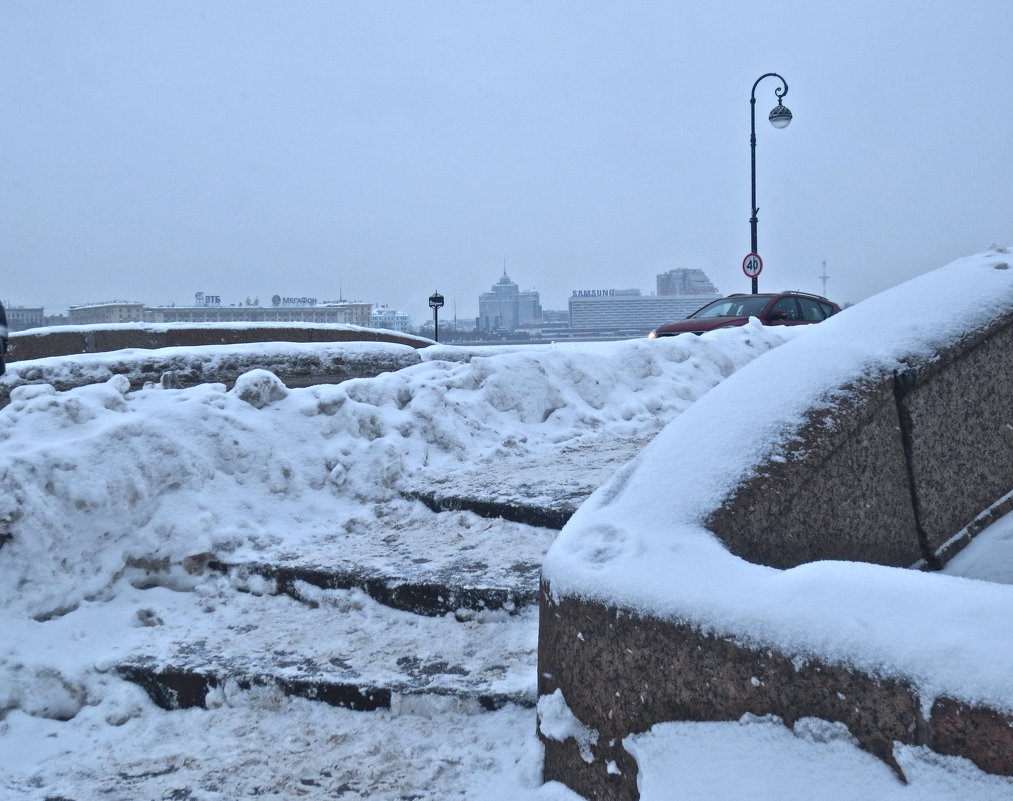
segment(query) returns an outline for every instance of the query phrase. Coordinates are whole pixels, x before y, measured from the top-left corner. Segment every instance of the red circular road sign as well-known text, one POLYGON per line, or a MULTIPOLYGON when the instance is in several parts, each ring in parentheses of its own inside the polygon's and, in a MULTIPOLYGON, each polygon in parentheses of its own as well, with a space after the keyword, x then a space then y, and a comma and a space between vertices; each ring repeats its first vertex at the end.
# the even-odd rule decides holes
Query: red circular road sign
POLYGON ((758 254, 750 253, 743 259, 742 268, 745 275, 751 278, 755 278, 762 272, 763 264, 761 257, 758 254))

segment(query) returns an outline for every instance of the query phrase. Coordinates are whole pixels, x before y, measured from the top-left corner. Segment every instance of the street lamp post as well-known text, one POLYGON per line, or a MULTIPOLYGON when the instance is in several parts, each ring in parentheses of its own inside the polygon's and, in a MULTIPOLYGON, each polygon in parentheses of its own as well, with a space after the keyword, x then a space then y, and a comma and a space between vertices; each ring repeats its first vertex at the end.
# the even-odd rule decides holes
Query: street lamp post
POLYGON ((429 306, 433 309, 434 323, 434 340, 439 343, 438 330, 438 311, 444 304, 444 297, 436 291, 434 294, 429 297, 429 306))
MULTIPOLYGON (((782 87, 775 88, 774 92, 777 99, 777 106, 769 113, 769 119, 774 128, 781 129, 787 126, 792 120, 792 114, 781 102, 783 96, 787 94, 788 86, 783 77, 776 73, 767 73, 759 77, 753 85, 750 98, 751 126, 750 146, 751 150, 751 201, 752 215, 750 219, 751 235, 751 254, 757 254, 757 233, 758 209, 756 203, 756 159, 755 106, 756 100, 755 93, 757 85, 764 79, 768 77, 774 77, 781 81, 782 87)), ((758 276, 752 275, 752 293, 756 294, 758 290, 758 276)))

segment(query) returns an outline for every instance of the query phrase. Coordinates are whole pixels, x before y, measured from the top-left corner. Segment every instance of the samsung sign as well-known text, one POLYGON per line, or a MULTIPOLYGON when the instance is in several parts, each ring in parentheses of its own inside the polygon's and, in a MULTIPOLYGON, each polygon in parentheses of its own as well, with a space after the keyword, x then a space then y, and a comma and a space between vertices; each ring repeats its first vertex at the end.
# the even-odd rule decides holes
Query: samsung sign
POLYGON ((571 293, 573 297, 598 297, 615 296, 615 289, 602 290, 575 290, 571 293))

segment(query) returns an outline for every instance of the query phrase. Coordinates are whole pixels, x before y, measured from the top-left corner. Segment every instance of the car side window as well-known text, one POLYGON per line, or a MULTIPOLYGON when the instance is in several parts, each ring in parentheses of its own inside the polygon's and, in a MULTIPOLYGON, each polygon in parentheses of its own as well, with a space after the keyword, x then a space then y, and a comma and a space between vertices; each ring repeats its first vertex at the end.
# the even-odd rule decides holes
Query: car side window
POLYGON ((785 315, 783 319, 790 321, 797 321, 801 319, 795 297, 784 297, 777 301, 771 310, 771 316, 781 311, 785 315))
POLYGON ((824 303, 819 303, 824 313, 825 317, 833 316, 834 312, 833 307, 828 304, 824 303))
POLYGON ((797 298, 802 310, 802 319, 806 321, 817 322, 824 320, 827 315, 822 305, 814 300, 806 298, 797 298))

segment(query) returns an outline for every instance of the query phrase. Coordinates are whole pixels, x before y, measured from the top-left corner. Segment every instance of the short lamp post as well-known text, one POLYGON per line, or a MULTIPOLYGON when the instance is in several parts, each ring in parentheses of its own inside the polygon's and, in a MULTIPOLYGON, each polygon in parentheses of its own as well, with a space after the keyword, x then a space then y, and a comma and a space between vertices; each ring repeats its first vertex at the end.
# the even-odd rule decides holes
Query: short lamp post
POLYGON ((444 297, 436 291, 429 298, 429 306, 433 309, 434 325, 434 338, 436 342, 439 342, 438 329, 438 311, 444 304, 444 297))
MULTIPOLYGON (((784 128, 792 121, 792 113, 781 102, 783 96, 787 94, 788 86, 784 78, 776 73, 767 73, 759 77, 753 85, 750 99, 751 113, 751 135, 750 139, 751 155, 751 201, 752 215, 750 219, 751 233, 751 254, 757 254, 757 232, 758 210, 756 202, 756 171, 755 92, 758 84, 767 77, 776 77, 783 86, 774 90, 778 105, 769 113, 769 120, 774 127, 778 129, 784 128)), ((758 276, 752 275, 752 293, 756 294, 758 290, 758 276)))

